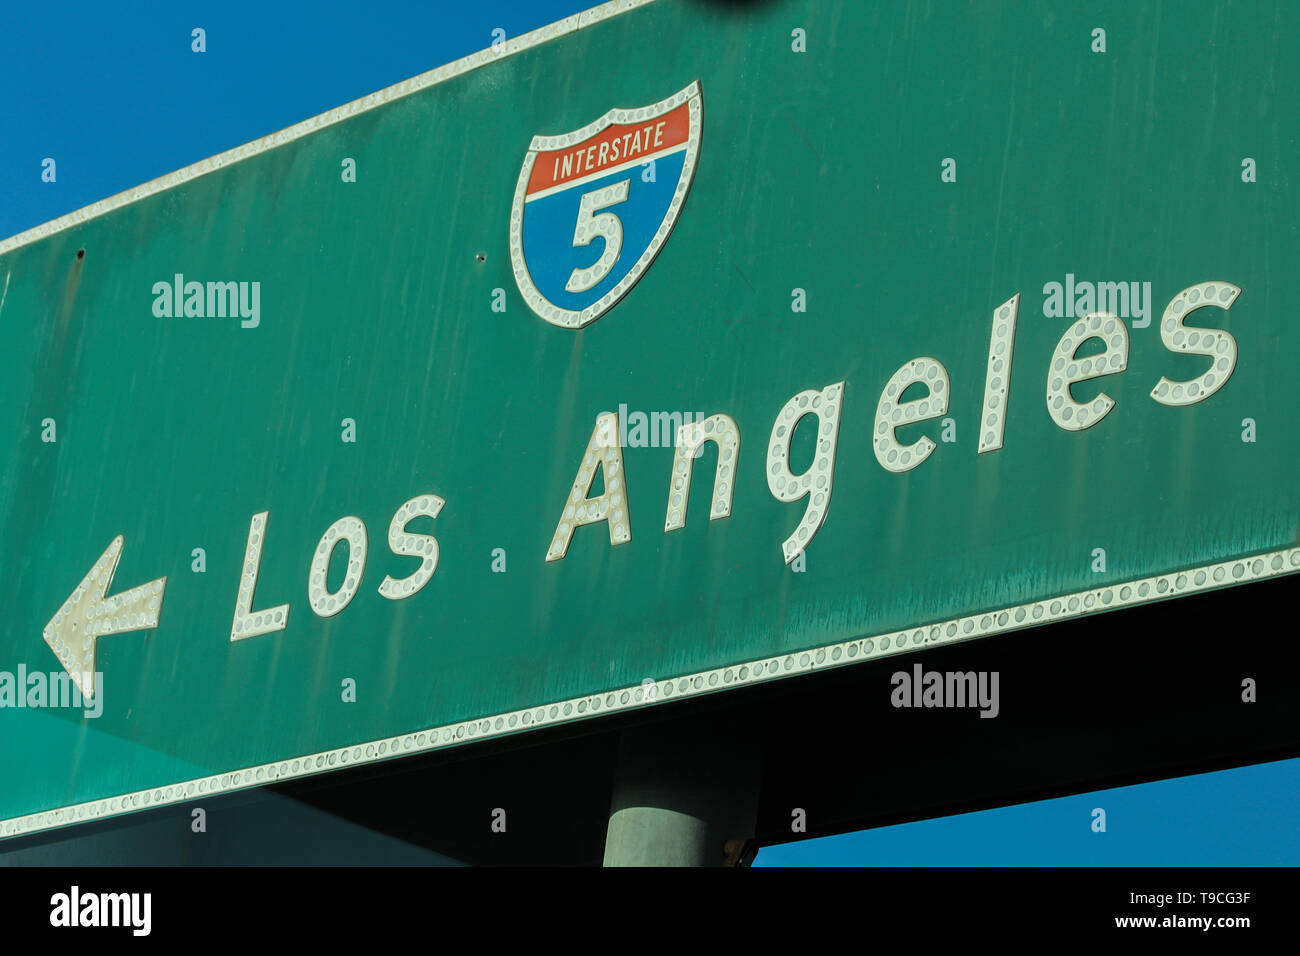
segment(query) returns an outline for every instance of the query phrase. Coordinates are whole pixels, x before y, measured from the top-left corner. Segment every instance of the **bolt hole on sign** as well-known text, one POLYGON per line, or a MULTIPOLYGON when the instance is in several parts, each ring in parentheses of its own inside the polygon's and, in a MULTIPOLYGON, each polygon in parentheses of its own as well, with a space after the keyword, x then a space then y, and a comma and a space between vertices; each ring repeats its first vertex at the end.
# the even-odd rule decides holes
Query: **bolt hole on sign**
POLYGON ((1154 12, 1113 1, 1047 19, 1015 6, 784 2, 733 4, 615 2, 418 76, 0 242, 0 423, 0 582, 0 765, 25 768, 0 794, 0 840, 195 798, 544 728, 1214 589, 1300 571, 1296 361, 1300 329, 1287 310, 1290 264, 1300 257, 1292 115, 1276 92, 1300 85, 1295 16, 1271 2, 1235 7, 1230 19, 1199 0, 1154 12))

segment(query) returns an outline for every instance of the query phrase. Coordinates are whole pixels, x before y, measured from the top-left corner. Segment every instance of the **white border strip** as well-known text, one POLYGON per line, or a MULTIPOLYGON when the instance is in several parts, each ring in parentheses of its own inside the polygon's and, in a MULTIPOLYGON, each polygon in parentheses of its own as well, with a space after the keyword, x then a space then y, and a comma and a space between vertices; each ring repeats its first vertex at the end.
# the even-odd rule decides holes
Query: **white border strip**
POLYGON ((604 713, 628 711, 658 703, 753 684, 1049 623, 1300 571, 1300 548, 1288 548, 1181 571, 1176 571, 885 634, 845 641, 788 654, 666 679, 648 680, 639 685, 446 725, 163 786, 17 817, 0 822, 0 840, 222 793, 324 773, 352 765, 373 763, 411 754, 446 749, 476 739, 502 737, 530 729, 574 722, 604 713))
POLYGON ((0 255, 192 180, 208 173, 303 137, 311 133, 392 101, 428 88, 469 71, 655 1, 651 0, 609 0, 587 10, 505 41, 494 49, 490 47, 390 86, 264 137, 215 155, 0 241, 0 255))

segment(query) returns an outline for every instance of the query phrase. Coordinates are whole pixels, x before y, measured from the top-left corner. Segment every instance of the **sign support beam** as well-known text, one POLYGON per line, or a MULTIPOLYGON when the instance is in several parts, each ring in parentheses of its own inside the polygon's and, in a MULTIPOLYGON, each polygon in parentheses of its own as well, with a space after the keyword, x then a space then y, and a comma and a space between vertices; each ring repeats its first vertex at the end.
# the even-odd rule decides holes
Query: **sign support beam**
POLYGON ((624 729, 619 742, 604 857, 604 866, 733 866, 740 855, 736 850, 753 839, 756 823, 760 761, 752 744, 755 736, 743 733, 736 720, 721 716, 702 728, 698 722, 671 719, 624 729))

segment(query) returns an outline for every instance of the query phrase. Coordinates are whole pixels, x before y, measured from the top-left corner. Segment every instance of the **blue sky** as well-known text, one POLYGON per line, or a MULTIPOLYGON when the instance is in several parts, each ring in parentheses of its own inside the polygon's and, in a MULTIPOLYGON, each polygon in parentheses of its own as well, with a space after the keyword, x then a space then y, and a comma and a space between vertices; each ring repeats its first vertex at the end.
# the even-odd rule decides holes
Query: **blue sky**
POLYGON ((827 866, 848 865, 915 866, 1293 866, 1300 862, 1300 826, 1297 819, 1297 796, 1300 792, 1300 760, 1293 759, 883 828, 766 848, 757 857, 756 866, 827 866), (1106 811, 1106 832, 1092 832, 1093 809, 1106 811))
MULTIPOLYGON (((0 100, 6 107, 0 130, 0 239, 489 45, 498 27, 511 37, 589 7, 591 0, 483 0, 477 3, 390 0, 380 5, 232 0, 205 4, 83 1, 54 4, 9 3, 0 8, 0 100), (58 163, 55 183, 41 182, 41 163, 48 156, 58 163), (206 30, 206 53, 191 52, 191 29, 206 30)), ((1300 760, 1292 760, 769 848, 759 853, 758 865, 1300 865, 1300 837, 1296 798, 1300 791, 1300 760), (1107 833, 1091 832, 1092 808, 1107 809, 1107 833)))
POLYGON ((5 185, 0 209, 0 236, 6 237, 87 204, 491 45, 496 27, 516 36, 594 5, 583 0, 483 0, 477 3, 453 3, 443 0, 386 0, 382 4, 228 0, 208 3, 72 0, 60 4, 0 3, 0 87, 6 112, 0 128, 0 179, 5 185), (40 165, 45 156, 56 159, 57 182, 41 183, 40 165), (206 53, 191 52, 191 29, 206 30, 206 53))

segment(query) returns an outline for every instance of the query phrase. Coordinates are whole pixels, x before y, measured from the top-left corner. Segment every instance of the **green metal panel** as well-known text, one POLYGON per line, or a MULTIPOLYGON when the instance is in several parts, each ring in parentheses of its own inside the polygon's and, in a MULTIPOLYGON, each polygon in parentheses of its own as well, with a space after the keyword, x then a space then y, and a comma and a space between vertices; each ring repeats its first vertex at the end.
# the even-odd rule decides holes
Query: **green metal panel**
MULTIPOLYGON (((1199 567, 1207 588, 1296 569, 1297 328, 1285 295, 1297 256, 1295 13, 1282 3, 1164 5, 814 3, 704 4, 661 0, 451 71, 331 122, 0 249, 0 326, 7 362, 0 384, 3 623, 0 670, 59 671, 41 632, 116 535, 125 541, 108 596, 166 576, 159 625, 99 639, 102 715, 71 708, 0 709, 0 837, 200 794, 639 705, 644 680, 660 701, 1196 589, 1199 567), (532 136, 577 130, 614 107, 651 105, 698 80, 704 95, 702 141, 692 189, 672 234, 638 284, 596 322, 575 332, 542 322, 518 293, 507 242, 512 196, 532 136), (664 533, 673 449, 623 448, 632 541, 612 548, 604 524, 579 528, 563 560, 544 560, 598 413, 619 410, 728 413, 742 433, 731 516, 708 521, 715 449, 697 460, 686 527, 664 533), (1053 423, 1044 400, 1053 348, 1074 320, 1044 316, 1044 285, 1082 280, 1150 282, 1150 326, 1130 328, 1126 371, 1073 388, 1080 401, 1106 391, 1116 406, 1094 427, 1070 432, 1053 423), (844 382, 831 504, 797 571, 781 551, 808 504, 779 502, 767 488, 767 443, 779 411, 794 394, 844 382), (1230 311, 1202 310, 1192 322, 1231 332, 1240 351, 1230 382, 1204 402, 1169 408, 1149 396, 1159 378, 1195 378, 1211 360, 1172 352, 1160 340, 1161 311, 1181 290, 1213 280, 1243 289, 1230 311), (880 393, 895 370, 920 355, 938 358, 951 378, 952 443, 937 418, 900 429, 903 444, 927 434, 938 446, 918 469, 892 474, 877 462, 871 441, 880 393), (365 522, 370 548, 358 595, 342 613, 322 619, 308 605, 308 567, 322 532, 348 514, 365 522), (260 320, 155 317, 154 283, 187 279, 261 282, 260 320), (377 587, 419 565, 386 547, 393 512, 414 495, 440 495, 446 507, 410 530, 436 534, 440 552, 435 576, 411 598, 386 600, 377 587), (994 309, 1020 294, 1004 448, 977 452, 994 309), (290 604, 287 628, 238 641, 229 639, 251 517, 269 511, 254 607, 290 604), (342 181, 342 159, 356 159, 356 183, 342 181), (342 419, 356 420, 356 442, 341 441, 342 419), (206 572, 191 570, 193 548, 206 549, 206 572), (1093 28, 1106 29, 1106 52, 1094 52, 1093 28)), ((796 474, 813 458, 810 417, 790 452, 796 474)), ((1243 613, 1240 640, 1273 627, 1243 613)), ((345 579, 343 547, 334 552, 331 588, 345 579)))

